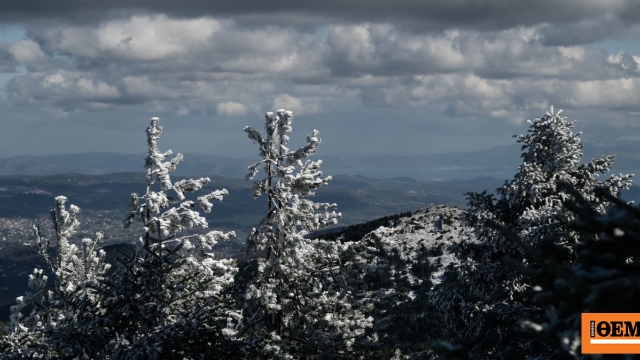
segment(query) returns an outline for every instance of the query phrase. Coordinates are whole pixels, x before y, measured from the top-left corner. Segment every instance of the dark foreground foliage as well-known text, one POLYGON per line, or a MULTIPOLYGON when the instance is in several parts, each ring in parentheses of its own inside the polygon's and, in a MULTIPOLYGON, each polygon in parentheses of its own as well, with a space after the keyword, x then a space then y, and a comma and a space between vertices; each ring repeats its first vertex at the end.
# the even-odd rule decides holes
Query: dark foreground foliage
POLYGON ((561 187, 571 194, 572 199, 565 202, 565 207, 577 216, 576 220, 570 223, 570 227, 585 234, 584 238, 573 247, 578 260, 571 264, 564 260, 567 256, 567 251, 550 237, 543 240, 542 246, 534 247, 522 241, 517 235, 505 228, 494 224, 497 229, 543 266, 533 268, 510 258, 505 261, 531 280, 535 286, 524 294, 533 304, 545 310, 547 317, 545 321, 537 323, 524 318, 520 323, 523 328, 548 340, 553 346, 555 357, 568 359, 580 357, 580 335, 581 313, 640 313, 640 225, 640 208, 625 202, 604 190, 596 190, 595 195, 602 197, 613 204, 605 214, 598 213, 584 196, 567 183, 559 183, 561 187))

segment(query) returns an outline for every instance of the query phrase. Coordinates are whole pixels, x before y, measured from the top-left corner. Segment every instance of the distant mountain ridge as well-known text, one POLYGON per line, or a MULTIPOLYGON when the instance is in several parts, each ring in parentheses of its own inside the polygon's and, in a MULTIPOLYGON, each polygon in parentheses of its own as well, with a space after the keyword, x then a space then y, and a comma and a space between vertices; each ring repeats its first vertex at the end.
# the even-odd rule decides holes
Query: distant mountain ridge
MULTIPOLYGON (((445 179, 458 177, 467 179, 482 175, 503 177, 516 169, 518 157, 517 148, 511 146, 494 148, 474 153, 454 153, 428 156, 370 155, 320 155, 314 156, 323 160, 322 170, 327 174, 339 174, 360 175, 375 178, 445 179)), ((132 172, 141 171, 145 154, 94 153, 33 156, 18 156, 7 158, 0 158, 0 176, 15 175, 48 175, 72 173, 98 175, 119 172, 132 172)), ((186 153, 181 165, 177 168, 176 175, 187 176, 217 175, 233 178, 242 178, 246 175, 248 166, 254 163, 257 159, 243 158, 230 158, 194 153, 186 153)))
MULTIPOLYGON (((322 171, 328 175, 342 174, 361 175, 372 178, 408 178, 420 180, 431 179, 452 179, 459 178, 467 180, 481 176, 490 176, 500 179, 511 178, 520 164, 520 145, 498 146, 483 150, 467 152, 457 152, 425 156, 407 155, 316 155, 323 160, 322 171)), ((94 153, 35 156, 18 156, 7 158, 0 158, 0 175, 49 175, 67 173, 90 174, 94 175, 121 172, 134 172, 141 171, 145 154, 128 154, 93 152, 94 153)), ((177 170, 176 176, 210 176, 215 175, 233 178, 244 178, 247 172, 247 167, 258 160, 249 158, 229 158, 197 153, 187 153, 177 170)), ((587 143, 584 148, 583 162, 602 155, 617 154, 614 173, 640 173, 640 152, 638 146, 632 145, 613 146, 609 147, 587 143)))
MULTIPOLYGON (((103 152, 90 152, 92 153, 33 156, 18 156, 7 158, 0 158, 0 175, 37 175, 41 176, 72 173, 92 175, 99 175, 115 173, 144 171, 143 165, 146 155, 142 153, 138 154, 126 154, 103 152)), ((237 178, 245 177, 246 168, 252 161, 247 159, 226 158, 194 153, 196 154, 186 154, 181 166, 177 168, 176 175, 181 176, 216 175, 237 178)))

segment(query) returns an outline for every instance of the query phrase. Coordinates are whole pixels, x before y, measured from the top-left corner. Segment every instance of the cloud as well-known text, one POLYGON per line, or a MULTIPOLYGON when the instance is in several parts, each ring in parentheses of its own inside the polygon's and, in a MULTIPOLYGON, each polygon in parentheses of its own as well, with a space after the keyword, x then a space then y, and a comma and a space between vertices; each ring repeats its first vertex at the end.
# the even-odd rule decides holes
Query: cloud
POLYGON ((65 112, 74 110, 78 108, 103 109, 119 98, 121 94, 116 87, 94 77, 90 74, 60 70, 56 72, 28 74, 14 77, 8 84, 6 88, 8 95, 15 103, 23 105, 45 105, 53 107, 53 112, 58 114, 60 110, 65 112))
MULTIPOLYGON (((635 58, 627 53, 611 54, 581 46, 559 47, 545 45, 541 27, 521 27, 497 31, 454 30, 420 34, 388 24, 365 23, 352 25, 329 25, 324 34, 277 26, 249 27, 228 19, 196 18, 174 19, 164 15, 133 15, 96 24, 66 26, 32 27, 28 32, 30 37, 7 45, 7 51, 16 63, 32 71, 14 79, 7 89, 10 98, 17 103, 50 106, 60 109, 96 109, 100 106, 129 106, 135 104, 166 102, 169 107, 191 109, 215 106, 217 113, 226 116, 265 112, 265 108, 288 107, 300 114, 318 113, 330 108, 349 107, 355 105, 421 108, 441 104, 450 116, 489 116, 505 118, 549 103, 550 99, 557 98, 574 107, 590 107, 595 100, 579 90, 588 82, 600 82, 610 88, 617 82, 638 77, 638 67, 635 58)), ((630 106, 628 99, 618 101, 619 106, 630 106)))
POLYGON ((301 99, 290 95, 285 93, 281 93, 276 96, 273 101, 272 109, 281 109, 283 108, 287 110, 293 111, 294 115, 304 115, 316 113, 322 110, 319 104, 311 99, 301 99))
POLYGON ((350 26, 336 26, 330 28, 327 41, 328 51, 325 56, 325 62, 335 77, 363 78, 368 75, 389 77, 414 76, 437 73, 472 72, 480 77, 503 79, 525 77, 540 77, 574 79, 601 79, 619 76, 629 76, 628 69, 620 66, 617 62, 608 61, 607 54, 600 50, 589 49, 582 46, 564 47, 552 47, 544 45, 538 28, 519 28, 487 33, 458 30, 432 34, 413 34, 387 25, 372 24, 350 26))
MULTIPOLYGON (((180 106, 188 102, 190 108, 230 103, 247 104, 241 113, 260 113, 262 108, 284 103, 300 112, 315 113, 327 109, 332 102, 397 107, 421 107, 444 104, 449 115, 472 116, 499 114, 512 108, 522 111, 529 108, 529 103, 544 104, 541 94, 558 97, 559 81, 603 81, 638 77, 637 62, 627 53, 612 55, 582 46, 558 47, 544 45, 543 27, 520 27, 498 31, 452 30, 441 32, 415 33, 391 24, 369 23, 326 26, 326 34, 275 26, 246 26, 230 19, 200 17, 179 19, 157 14, 114 19, 97 24, 29 27, 29 38, 11 43, 6 47, 17 63, 34 71, 7 88, 11 98, 19 102, 40 103, 69 108, 95 107, 96 103, 124 106, 159 101, 179 101, 180 106), (544 90, 520 89, 521 84, 536 83, 539 79, 550 79, 544 90), (55 84, 51 79, 65 79, 55 84)), ((229 114, 225 106, 215 105, 220 114, 229 114)), ((590 106, 576 101, 566 101, 574 106, 590 106)), ((590 100, 584 95, 575 98, 590 100)))
POLYGON ((248 111, 245 105, 237 102, 230 101, 221 103, 216 104, 217 114, 223 116, 242 116, 246 115, 248 111))
POLYGON ((288 0, 271 3, 254 0, 233 2, 218 0, 203 2, 199 0, 185 0, 180 2, 145 0, 114 0, 107 2, 80 2, 68 0, 52 3, 40 0, 27 0, 3 4, 0 20, 11 22, 49 21, 54 20, 75 23, 102 22, 124 13, 159 13, 181 18, 214 17, 233 17, 243 22, 262 25, 277 23, 296 26, 311 26, 340 23, 353 24, 366 22, 389 23, 402 28, 414 31, 440 31, 451 29, 501 30, 519 26, 529 26, 547 23, 552 25, 578 23, 587 19, 597 18, 605 14, 609 18, 616 19, 625 26, 638 23, 640 4, 632 1, 614 0, 605 2, 596 0, 568 0, 561 2, 550 0, 529 1, 525 0, 482 0, 461 0, 457 1, 439 0, 426 2, 411 0, 396 0, 391 6, 387 0, 363 0, 343 1, 337 0, 315 1, 302 1, 288 0))
POLYGON ((350 26, 332 26, 329 31, 327 42, 330 50, 327 62, 333 73, 339 76, 360 76, 364 74, 389 75, 406 75, 430 72, 459 70, 472 68, 477 64, 474 58, 468 57, 461 51, 458 45, 458 31, 452 31, 441 34, 417 35, 401 31, 389 25, 381 24, 361 24, 350 26))
POLYGON ((25 39, 23 40, 19 40, 8 45, 6 48, 7 53, 13 56, 16 64, 20 64, 30 71, 37 71, 45 68, 45 63, 48 59, 46 54, 43 52, 38 43, 30 39, 25 39))
POLYGON ((620 109, 640 111, 640 79, 636 78, 626 78, 622 79, 618 79, 595 81, 576 82, 562 86, 565 95, 564 102, 574 107, 594 107, 610 109, 620 109))
MULTIPOLYGON (((391 5, 383 0, 300 2, 287 1, 271 4, 255 1, 229 2, 118 0, 107 2, 58 2, 56 6, 36 0, 7 4, 0 16, 0 21, 19 23, 26 31, 24 37, 0 46, 0 70, 4 79, 11 78, 0 97, 2 107, 23 115, 27 108, 65 117, 49 121, 95 121, 100 115, 118 113, 124 118, 153 115, 181 118, 181 127, 210 126, 233 128, 240 119, 280 108, 293 109, 295 116, 308 116, 331 125, 322 133, 337 135, 338 130, 355 131, 373 122, 382 129, 395 130, 380 117, 400 113, 414 133, 469 131, 467 135, 490 138, 507 127, 521 126, 525 119, 544 113, 550 105, 596 114, 598 110, 614 112, 618 124, 627 124, 638 110, 639 51, 632 49, 612 53, 586 45, 604 39, 638 39, 640 5, 625 1, 570 0, 559 3, 549 0, 536 1, 471 0, 422 2, 400 0, 391 5), (348 120, 331 124, 335 113, 348 120), (483 127, 475 124, 483 121, 493 125, 483 127)), ((446 147, 447 141, 437 138, 434 142, 446 147)), ((124 123, 110 120, 114 129, 124 123)), ((399 134, 393 140, 405 144, 399 134)))
POLYGON ((156 61, 177 56, 184 56, 205 45, 213 35, 222 26, 220 22, 213 19, 202 18, 196 19, 171 19, 164 15, 158 15, 150 16, 145 15, 128 18, 108 21, 95 28, 91 28, 76 26, 71 27, 63 26, 38 32, 37 37, 39 41, 47 45, 48 50, 54 52, 60 52, 73 56, 93 58, 103 58, 139 61, 156 61))
POLYGON ((614 55, 611 55, 607 58, 608 62, 615 65, 619 65, 623 69, 632 72, 640 72, 639 64, 638 62, 640 57, 635 57, 623 51, 622 51, 614 55))

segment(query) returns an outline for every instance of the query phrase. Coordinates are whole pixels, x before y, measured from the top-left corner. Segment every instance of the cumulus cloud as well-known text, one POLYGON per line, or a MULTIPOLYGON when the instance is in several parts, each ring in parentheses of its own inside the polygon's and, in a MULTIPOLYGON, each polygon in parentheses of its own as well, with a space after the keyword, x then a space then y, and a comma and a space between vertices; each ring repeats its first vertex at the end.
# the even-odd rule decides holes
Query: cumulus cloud
POLYGON ((332 26, 329 31, 327 42, 330 50, 327 61, 333 73, 337 75, 360 76, 364 74, 393 75, 407 75, 426 72, 449 71, 470 68, 477 65, 476 58, 466 57, 459 47, 458 40, 458 31, 452 31, 441 34, 435 34, 417 35, 401 31, 389 25, 383 24, 361 24, 349 26, 332 26))
MULTIPOLYGON (((638 64, 629 53, 610 54, 581 46, 556 47, 544 44, 544 27, 521 27, 498 31, 452 30, 441 32, 413 33, 390 24, 365 23, 352 25, 329 25, 325 34, 300 31, 287 27, 246 27, 230 20, 206 18, 173 19, 165 15, 136 15, 125 19, 109 20, 98 25, 83 25, 31 28, 29 33, 33 39, 20 40, 8 45, 7 50, 18 64, 33 70, 6 88, 13 100, 24 103, 39 103, 68 108, 96 108, 96 104, 119 105, 164 101, 188 101, 196 106, 214 104, 218 114, 227 116, 260 113, 263 107, 288 107, 301 114, 322 112, 331 102, 397 107, 423 107, 446 104, 446 113, 453 116, 489 116, 505 118, 549 102, 549 98, 558 98, 566 104, 576 107, 589 107, 596 103, 589 91, 599 94, 597 84, 608 89, 638 76, 638 64)), ((610 106, 631 106, 631 97, 622 96, 610 106)))
POLYGON ((45 68, 45 63, 48 59, 47 55, 43 52, 38 43, 37 43, 30 39, 24 39, 11 43, 6 47, 6 51, 15 58, 15 63, 19 64, 29 70, 36 71, 45 68))
POLYGON ((622 51, 614 55, 611 55, 607 58, 608 62, 612 64, 619 65, 622 69, 627 70, 633 72, 639 72, 639 68, 638 57, 631 56, 631 55, 623 51, 622 51))
POLYGON ((218 20, 204 18, 194 19, 170 19, 165 15, 143 16, 134 16, 128 19, 119 19, 106 22, 95 28, 78 26, 49 28, 45 31, 39 31, 36 35, 39 41, 47 45, 48 50, 55 52, 61 52, 74 56, 93 58, 106 58, 114 60, 156 61, 175 56, 185 56, 205 45, 213 34, 222 26, 218 20))
POLYGON ((248 111, 245 105, 237 102, 230 101, 216 104, 216 108, 218 115, 227 116, 242 116, 246 115, 248 111))
POLYGON ((285 93, 281 93, 276 96, 273 101, 272 109, 284 109, 293 111, 297 115, 304 115, 316 113, 321 111, 321 107, 318 102, 313 99, 308 98, 304 99, 298 98, 285 93))
POLYGON ((14 102, 24 105, 52 106, 53 113, 58 113, 62 109, 66 111, 74 110, 78 108, 103 109, 121 96, 118 89, 104 81, 96 78, 91 74, 85 74, 77 72, 59 70, 54 72, 44 73, 33 73, 14 77, 6 86, 7 93, 14 102))
POLYGON ((42 27, 34 26, 29 31, 31 38, 17 41, 7 46, 7 50, 19 64, 33 71, 6 88, 13 99, 19 102, 51 104, 72 108, 95 107, 95 103, 124 105, 163 101, 189 101, 194 106, 215 104, 217 113, 227 116, 261 112, 262 107, 288 107, 300 114, 321 112, 331 103, 400 107, 424 107, 436 104, 445 105, 448 114, 458 116, 502 116, 507 111, 526 111, 533 104, 546 104, 544 97, 561 97, 566 104, 577 107, 590 107, 594 100, 579 90, 586 87, 584 81, 600 82, 610 88, 614 83, 638 77, 638 64, 629 53, 610 54, 581 46, 558 47, 545 45, 544 27, 520 27, 498 31, 454 30, 439 32, 415 33, 390 24, 371 23, 332 25, 326 27, 326 34, 279 26, 248 27, 230 20, 203 17, 176 19, 163 15, 134 15, 127 18, 112 19, 99 24, 42 27), (530 86, 540 83, 540 89, 530 86))
POLYGON ((33 106, 57 115, 121 111, 134 113, 151 112, 192 119, 209 117, 231 126, 238 118, 281 108, 292 109, 296 115, 323 117, 327 113, 355 114, 339 127, 359 126, 372 116, 358 116, 360 112, 404 111, 420 127, 434 129, 433 122, 416 120, 426 118, 448 119, 453 122, 487 119, 514 127, 553 105, 573 109, 608 109, 627 119, 639 111, 640 52, 631 50, 612 53, 587 46, 591 41, 638 38, 640 5, 621 0, 606 2, 586 0, 550 1, 516 1, 488 0, 480 3, 469 0, 424 2, 400 0, 390 6, 386 0, 302 2, 287 1, 267 6, 264 2, 206 2, 187 0, 179 3, 138 0, 97 3, 62 2, 56 6, 43 5, 26 11, 28 1, 8 4, 0 18, 22 23, 26 31, 25 38, 0 45, 0 71, 9 73, 2 104, 17 109, 33 106))

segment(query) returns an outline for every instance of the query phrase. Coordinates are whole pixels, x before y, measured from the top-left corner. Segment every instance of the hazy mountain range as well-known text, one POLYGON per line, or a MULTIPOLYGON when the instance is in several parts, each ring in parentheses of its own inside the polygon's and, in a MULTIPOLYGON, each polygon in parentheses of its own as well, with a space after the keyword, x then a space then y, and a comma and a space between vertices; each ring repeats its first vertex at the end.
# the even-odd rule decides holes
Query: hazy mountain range
MULTIPOLYGON (((342 174, 367 176, 373 178, 385 178, 408 177, 419 180, 432 179, 470 179, 480 176, 490 176, 500 179, 511 178, 520 164, 520 145, 515 145, 493 147, 485 150, 470 152, 459 152, 425 156, 361 155, 317 155, 323 162, 322 169, 326 175, 342 174)), ((67 173, 92 174, 104 174, 120 172, 133 172, 142 170, 144 154, 95 153, 39 156, 18 156, 7 158, 0 158, 0 175, 47 175, 67 173)), ((232 178, 243 178, 247 172, 247 166, 258 160, 247 158, 229 158, 200 154, 188 153, 175 174, 182 176, 210 176, 214 175, 232 178)), ((640 173, 640 156, 635 145, 611 146, 607 147, 593 144, 585 144, 583 162, 593 157, 611 154, 617 154, 616 164, 613 169, 615 173, 640 173)))

